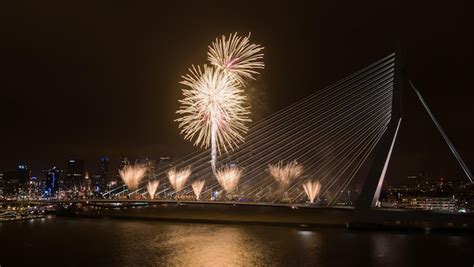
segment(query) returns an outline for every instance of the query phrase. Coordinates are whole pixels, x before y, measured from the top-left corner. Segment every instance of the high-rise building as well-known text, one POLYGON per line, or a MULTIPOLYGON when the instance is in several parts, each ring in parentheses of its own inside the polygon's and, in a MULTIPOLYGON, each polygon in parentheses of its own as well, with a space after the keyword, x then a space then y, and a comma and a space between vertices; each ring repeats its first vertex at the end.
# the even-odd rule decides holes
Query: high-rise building
POLYGON ((84 182, 85 191, 90 193, 93 188, 93 183, 88 171, 85 171, 84 182))
POLYGON ((104 156, 100 158, 100 168, 99 173, 100 179, 98 185, 100 189, 100 191, 105 191, 106 189, 107 183, 109 179, 108 178, 108 170, 109 158, 104 156))
POLYGON ((67 164, 67 168, 65 180, 65 189, 70 190, 80 190, 81 187, 85 186, 84 183, 85 171, 84 166, 84 162, 83 160, 75 159, 70 159, 67 164))
POLYGON ((97 193, 102 192, 100 191, 104 189, 101 189, 100 186, 100 174, 92 174, 90 178, 91 178, 91 191, 95 193, 97 193))
POLYGON ((44 196, 47 197, 54 197, 59 187, 60 175, 62 171, 63 170, 61 170, 54 166, 53 168, 43 170, 44 177, 45 181, 44 196))
POLYGON ((31 176, 28 182, 28 196, 31 198, 36 198, 41 197, 44 193, 44 189, 46 188, 46 184, 44 179, 39 178, 35 176, 31 176))

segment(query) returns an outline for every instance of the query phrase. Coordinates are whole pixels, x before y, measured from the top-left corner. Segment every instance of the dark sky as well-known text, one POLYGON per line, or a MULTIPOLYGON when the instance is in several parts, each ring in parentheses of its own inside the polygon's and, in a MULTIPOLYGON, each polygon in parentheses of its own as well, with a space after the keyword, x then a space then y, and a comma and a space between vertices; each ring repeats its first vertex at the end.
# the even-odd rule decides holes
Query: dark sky
MULTIPOLYGON (((349 1, 148 1, 93 1, 89 4, 64 1, 17 1, 15 5, 0 7, 0 118, 1 124, 0 169, 12 169, 19 161, 28 164, 36 171, 54 164, 64 166, 68 158, 85 158, 90 169, 95 169, 100 155, 106 154, 115 162, 121 154, 131 157, 156 157, 169 154, 179 156, 194 150, 179 134, 174 120, 180 94, 179 78, 191 64, 205 64, 207 46, 215 37, 233 32, 252 33, 253 40, 264 45, 266 67, 259 82, 262 97, 253 109, 256 119, 279 109, 335 81, 401 47, 407 51, 407 72, 424 96, 469 166, 474 166, 473 115, 471 85, 473 55, 472 12, 463 1, 417 3, 413 1, 349 1)), ((408 92, 404 101, 406 121, 392 167, 394 176, 401 176, 423 169, 434 175, 458 175, 457 167, 452 160, 437 133, 421 110, 412 93, 408 92)))

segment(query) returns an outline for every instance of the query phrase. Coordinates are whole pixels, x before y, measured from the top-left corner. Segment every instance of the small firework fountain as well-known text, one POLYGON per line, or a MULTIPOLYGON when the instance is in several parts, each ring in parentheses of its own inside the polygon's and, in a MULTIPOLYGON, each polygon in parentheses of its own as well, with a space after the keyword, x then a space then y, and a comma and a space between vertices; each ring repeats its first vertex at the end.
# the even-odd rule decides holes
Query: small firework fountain
POLYGON ((183 189, 186 182, 190 176, 192 172, 190 167, 189 166, 181 170, 177 171, 176 168, 172 168, 172 169, 168 171, 167 175, 170 183, 176 193, 180 192, 183 189))
POLYGON ((147 189, 151 199, 154 199, 155 194, 159 186, 159 183, 161 183, 157 180, 153 181, 149 181, 147 185, 147 189))
POLYGON ((192 187, 195 195, 196 196, 196 200, 199 200, 200 198, 201 193, 204 187, 205 181, 203 180, 199 180, 201 181, 195 181, 192 183, 192 187))
POLYGON ((147 167, 139 164, 134 164, 136 165, 128 165, 122 168, 119 172, 121 178, 127 187, 128 189, 132 191, 137 189, 142 179, 146 173, 147 171, 147 167))
POLYGON ((222 187, 227 193, 233 192, 236 188, 238 184, 240 178, 242 174, 242 170, 241 168, 233 167, 225 167, 222 169, 217 171, 216 173, 216 177, 219 183, 222 187))
POLYGON ((264 68, 262 48, 259 44, 250 44, 250 35, 246 37, 239 36, 235 33, 217 39, 209 46, 208 57, 211 66, 198 67, 192 66, 189 70, 189 74, 182 76, 183 80, 181 84, 185 85, 188 89, 182 89, 183 99, 179 101, 181 105, 177 113, 181 117, 176 120, 186 140, 194 141, 194 145, 206 148, 211 148, 211 165, 213 173, 216 174, 217 153, 221 154, 223 150, 227 152, 235 148, 244 140, 243 136, 248 130, 246 123, 250 122, 250 113, 243 90, 246 86, 245 79, 254 79, 254 75, 259 74, 257 70, 264 68))
POLYGON ((278 184, 281 190, 287 189, 292 182, 297 178, 301 176, 303 172, 303 166, 298 164, 297 160, 294 160, 285 164, 281 161, 276 164, 268 164, 268 171, 278 184))
POLYGON ((321 189, 321 185, 319 181, 313 180, 307 180, 303 185, 304 190, 311 204, 315 203, 314 202, 314 201, 319 194, 321 189))

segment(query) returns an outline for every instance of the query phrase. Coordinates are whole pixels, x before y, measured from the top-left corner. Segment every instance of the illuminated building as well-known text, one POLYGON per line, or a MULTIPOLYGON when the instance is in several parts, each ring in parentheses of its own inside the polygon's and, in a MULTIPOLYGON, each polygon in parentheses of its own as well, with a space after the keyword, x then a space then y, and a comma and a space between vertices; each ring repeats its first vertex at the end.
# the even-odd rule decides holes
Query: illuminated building
POLYGON ((72 189, 79 190, 84 184, 85 173, 84 166, 84 161, 82 160, 74 159, 70 159, 67 164, 67 168, 65 180, 65 189, 68 190, 74 190, 72 189))
POLYGON ((45 180, 44 197, 52 197, 56 196, 56 193, 59 187, 60 175, 62 171, 55 166, 50 169, 47 169, 43 170, 43 172, 45 180))
POLYGON ((84 184, 85 190, 86 192, 90 192, 92 188, 92 184, 91 179, 89 176, 89 174, 86 170, 84 178, 84 184))
POLYGON ((93 174, 90 176, 91 184, 91 191, 96 193, 101 191, 100 185, 99 180, 100 182, 100 174, 93 174))
POLYGON ((109 158, 104 156, 100 158, 100 163, 99 180, 97 184, 99 191, 105 191, 107 185, 108 179, 108 170, 109 158))
POLYGON ((401 202, 399 203, 398 207, 401 208, 411 209, 418 210, 441 211, 450 212, 455 212, 457 207, 457 202, 453 195, 453 197, 423 197, 403 198, 401 202))

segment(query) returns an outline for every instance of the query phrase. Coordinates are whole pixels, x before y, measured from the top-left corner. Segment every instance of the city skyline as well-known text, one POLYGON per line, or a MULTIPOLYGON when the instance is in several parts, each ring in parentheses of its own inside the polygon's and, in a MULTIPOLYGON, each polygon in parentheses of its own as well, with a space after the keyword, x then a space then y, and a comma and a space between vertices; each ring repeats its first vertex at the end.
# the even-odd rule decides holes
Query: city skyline
MULTIPOLYGON (((225 15, 218 12, 218 6, 160 4, 154 7, 208 24, 218 17, 221 25, 210 30, 201 29, 197 33, 192 25, 176 23, 175 18, 146 12, 150 5, 137 6, 135 13, 128 9, 125 13, 134 23, 123 21, 118 6, 110 13, 104 13, 105 7, 81 5, 74 8, 45 3, 40 6, 33 4, 22 12, 6 14, 3 19, 13 21, 19 18, 23 23, 3 23, 10 26, 3 51, 7 51, 2 70, 6 79, 2 87, 3 104, 0 108, 0 116, 5 126, 1 133, 3 144, 0 160, 0 169, 11 169, 22 161, 39 171, 46 166, 60 164, 71 158, 80 158, 89 163, 104 154, 115 160, 121 156, 158 158, 164 155, 179 157, 195 150, 190 144, 181 140, 178 129, 173 121, 178 103, 180 87, 176 82, 192 62, 205 62, 205 58, 196 51, 187 49, 186 43, 195 43, 198 50, 204 50, 216 35, 230 31, 253 32, 256 40, 266 46, 269 70, 264 70, 258 82, 258 90, 249 89, 253 118, 256 121, 326 86, 389 52, 402 48, 407 54, 407 72, 422 92, 437 117, 470 167, 474 164, 474 144, 470 139, 474 128, 466 121, 474 115, 468 96, 471 91, 465 85, 469 78, 467 67, 473 57, 470 36, 457 33, 468 32, 468 16, 462 4, 447 7, 435 4, 429 7, 415 4, 408 6, 396 3, 358 4, 336 12, 331 11, 338 5, 331 3, 317 3, 303 11, 297 6, 283 1, 271 7, 263 3, 252 4, 256 11, 248 13, 239 12, 240 5, 225 15), (70 19, 55 24, 56 14, 66 14, 70 19), (211 18, 191 12, 196 10, 211 13, 215 16, 211 18), (423 9, 427 15, 422 22, 417 16, 423 9), (261 19, 272 23, 272 27, 262 24, 261 19), (370 8, 373 4, 379 12, 373 12, 370 8), (305 12, 304 16, 293 16, 300 12, 305 12), (445 19, 438 22, 441 13, 445 19), (96 32, 100 38, 91 38, 96 32), (42 9, 41 18, 36 11, 42 9), (85 40, 79 45, 76 39, 85 40), (282 17, 272 15, 281 13, 282 17)), ((442 140, 430 123, 410 91, 405 88, 404 106, 406 129, 402 134, 398 150, 394 152, 394 177, 403 177, 410 173, 431 169, 437 175, 460 176, 456 163, 444 152, 442 140), (409 170, 404 173, 397 173, 402 165, 409 170), (438 147, 438 153, 431 147, 438 147)))

